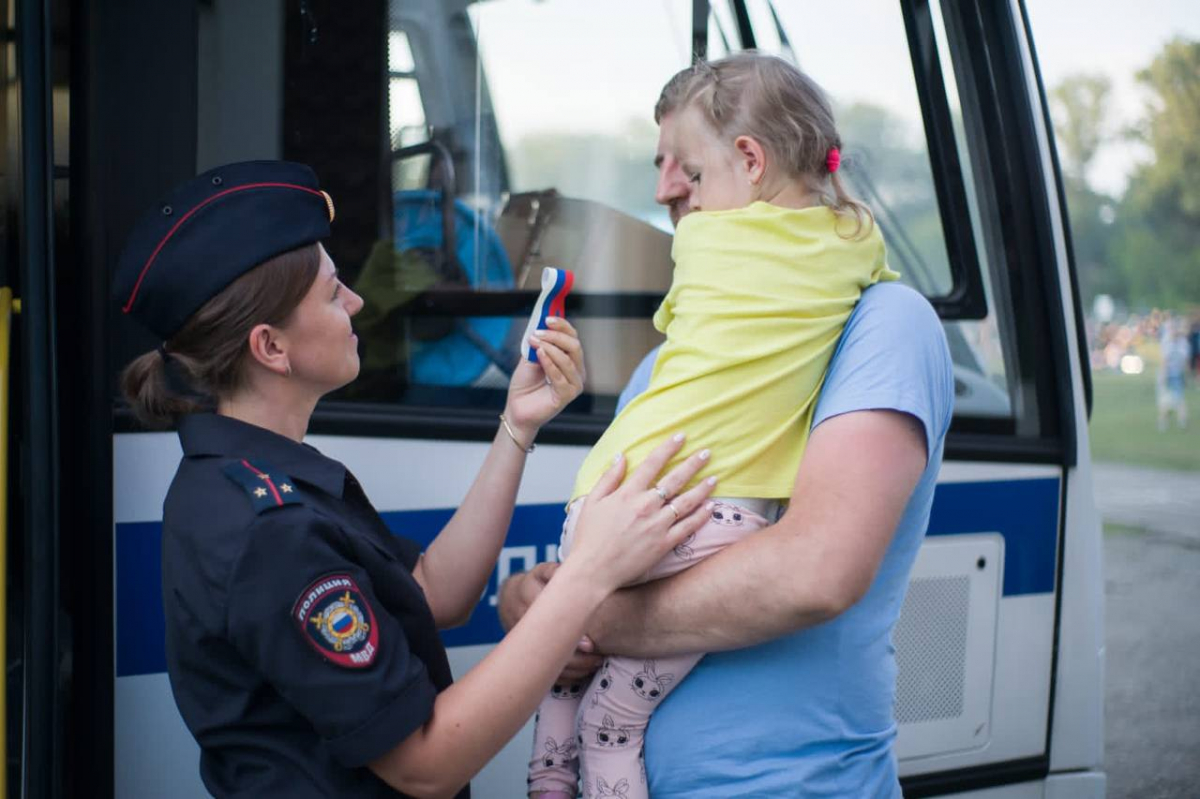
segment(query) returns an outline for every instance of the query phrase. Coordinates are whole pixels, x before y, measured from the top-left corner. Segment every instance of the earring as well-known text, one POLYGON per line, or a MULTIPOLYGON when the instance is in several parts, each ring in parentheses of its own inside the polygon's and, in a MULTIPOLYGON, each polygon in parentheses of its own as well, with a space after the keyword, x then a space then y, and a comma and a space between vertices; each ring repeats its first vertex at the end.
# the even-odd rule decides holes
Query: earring
POLYGON ((286 372, 285 377, 291 378, 292 374, 292 369, 289 362, 286 366, 286 372))

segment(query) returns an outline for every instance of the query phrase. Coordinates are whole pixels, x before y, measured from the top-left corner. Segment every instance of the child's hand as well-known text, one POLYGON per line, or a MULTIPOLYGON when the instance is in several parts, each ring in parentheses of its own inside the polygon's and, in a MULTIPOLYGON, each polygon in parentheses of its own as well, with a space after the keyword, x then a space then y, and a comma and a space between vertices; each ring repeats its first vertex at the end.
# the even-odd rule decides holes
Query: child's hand
POLYGON ((708 461, 708 449, 692 455, 655 483, 654 479, 684 444, 681 433, 656 448, 622 484, 626 461, 621 456, 603 476, 586 499, 575 529, 573 547, 563 566, 595 581, 608 592, 636 580, 668 552, 700 528, 708 518, 706 500, 714 488, 716 478, 709 478, 685 493, 676 495, 708 461))
POLYGON ((582 392, 586 375, 581 344, 575 328, 564 319, 553 317, 546 319, 549 329, 540 331, 531 341, 538 354, 538 363, 521 359, 511 378, 505 414, 513 428, 529 435, 523 440, 532 441, 539 428, 556 415, 582 392))

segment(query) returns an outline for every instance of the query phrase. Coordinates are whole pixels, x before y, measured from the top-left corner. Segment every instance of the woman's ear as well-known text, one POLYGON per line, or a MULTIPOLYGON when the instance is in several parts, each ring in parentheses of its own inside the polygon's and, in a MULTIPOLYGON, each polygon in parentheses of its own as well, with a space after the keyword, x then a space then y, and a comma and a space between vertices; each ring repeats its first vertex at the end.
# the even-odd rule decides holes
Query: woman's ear
POLYGON ((765 176, 766 162, 765 148, 753 137, 743 135, 737 137, 734 142, 734 147, 737 152, 738 162, 751 185, 759 185, 765 176))
POLYGON ((290 376, 291 368, 287 353, 286 341, 282 337, 279 329, 267 324, 259 324, 250 331, 248 338, 248 342, 251 359, 269 371, 284 376, 290 376))

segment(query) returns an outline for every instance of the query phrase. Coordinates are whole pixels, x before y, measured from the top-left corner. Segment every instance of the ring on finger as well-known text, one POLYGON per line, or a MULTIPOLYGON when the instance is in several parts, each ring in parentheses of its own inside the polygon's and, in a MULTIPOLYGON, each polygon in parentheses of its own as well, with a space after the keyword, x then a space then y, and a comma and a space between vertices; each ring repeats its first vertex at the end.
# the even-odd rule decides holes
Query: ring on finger
POLYGON ((669 498, 668 494, 664 488, 660 485, 656 485, 652 490, 657 494, 662 502, 666 503, 669 498))
POLYGON ((674 521, 678 521, 680 517, 680 513, 679 512, 672 502, 667 502, 665 507, 669 509, 674 515, 674 521))
POLYGON ((550 377, 546 375, 545 380, 545 384, 548 386, 552 386, 552 382, 550 377))

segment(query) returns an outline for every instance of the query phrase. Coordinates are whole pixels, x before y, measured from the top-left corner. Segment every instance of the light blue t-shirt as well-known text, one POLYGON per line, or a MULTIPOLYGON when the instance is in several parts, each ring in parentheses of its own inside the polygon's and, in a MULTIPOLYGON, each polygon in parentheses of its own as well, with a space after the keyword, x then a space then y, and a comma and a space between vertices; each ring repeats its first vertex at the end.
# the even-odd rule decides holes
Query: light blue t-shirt
MULTIPOLYGON (((657 799, 740 796, 870 798, 901 796, 892 746, 897 732, 893 714, 896 667, 891 635, 904 599, 909 572, 925 534, 954 399, 951 360, 941 323, 927 301, 917 292, 894 282, 868 288, 848 321, 818 402, 813 428, 831 417, 858 410, 891 409, 911 414, 924 425, 929 459, 870 590, 857 604, 830 622, 751 648, 707 655, 654 713, 647 735, 645 757, 651 795, 657 799)), ((620 398, 620 408, 647 386, 656 352, 651 352, 639 366, 620 398)))

